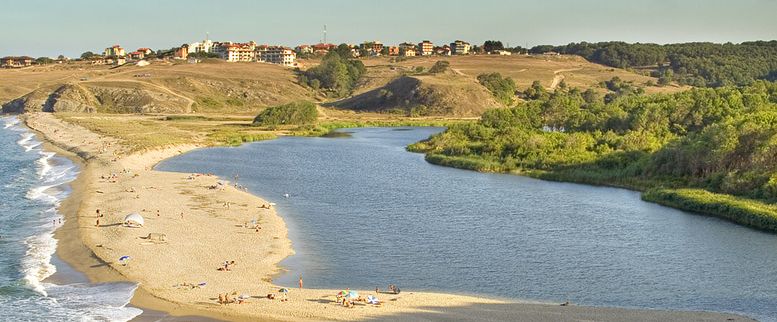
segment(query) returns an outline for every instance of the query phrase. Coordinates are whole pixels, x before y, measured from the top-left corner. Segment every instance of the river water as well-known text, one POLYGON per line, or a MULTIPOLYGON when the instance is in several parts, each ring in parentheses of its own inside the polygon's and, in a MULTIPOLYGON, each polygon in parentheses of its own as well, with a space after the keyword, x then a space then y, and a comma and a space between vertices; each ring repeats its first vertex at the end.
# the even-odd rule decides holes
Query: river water
POLYGON ((289 271, 275 281, 292 287, 301 274, 307 287, 336 288, 384 288, 390 282, 405 290, 428 290, 545 301, 567 301, 585 305, 735 312, 766 321, 777 321, 777 235, 761 232, 710 217, 701 216, 641 201, 638 193, 622 189, 543 181, 513 175, 481 173, 437 166, 425 162, 422 155, 404 151, 405 146, 442 130, 438 128, 368 128, 348 130, 350 138, 315 138, 287 137, 230 148, 203 148, 162 162, 156 169, 169 171, 213 173, 229 180, 238 173, 239 184, 275 203, 288 226, 296 254, 281 263, 289 271))

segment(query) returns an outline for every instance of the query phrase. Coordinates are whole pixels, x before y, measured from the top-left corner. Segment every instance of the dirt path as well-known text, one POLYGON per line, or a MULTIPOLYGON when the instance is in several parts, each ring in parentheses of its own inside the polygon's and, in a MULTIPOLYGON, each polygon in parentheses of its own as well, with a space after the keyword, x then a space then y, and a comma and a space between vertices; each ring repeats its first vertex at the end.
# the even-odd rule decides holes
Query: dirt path
POLYGON ((569 69, 562 69, 554 71, 554 77, 549 88, 552 90, 556 88, 560 83, 562 81, 565 79, 565 76, 561 73, 575 71, 583 69, 581 68, 571 68, 569 69))

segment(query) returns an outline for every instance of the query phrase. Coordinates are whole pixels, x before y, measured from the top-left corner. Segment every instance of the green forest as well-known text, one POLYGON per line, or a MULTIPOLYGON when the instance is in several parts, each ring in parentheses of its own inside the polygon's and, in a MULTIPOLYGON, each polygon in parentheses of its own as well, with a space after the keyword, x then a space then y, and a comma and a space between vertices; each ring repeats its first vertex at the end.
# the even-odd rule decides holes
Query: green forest
POLYGON ((643 198, 675 207, 724 217, 753 227, 777 231, 777 208, 772 203, 777 202, 777 83, 754 81, 750 85, 737 87, 697 88, 673 94, 646 95, 616 81, 606 87, 619 91, 603 95, 591 90, 582 91, 576 88, 561 88, 549 93, 540 86, 532 86, 523 94, 530 99, 512 108, 489 110, 476 122, 451 125, 446 131, 408 147, 410 151, 425 152, 427 161, 438 164, 482 171, 515 172, 545 179, 627 187, 644 191, 643 198))
POLYGON ((693 43, 667 44, 667 45, 615 42, 588 43, 584 42, 558 46, 543 45, 531 48, 528 52, 535 53, 555 52, 582 56, 591 61, 613 67, 630 69, 650 67, 654 76, 665 82, 676 81, 681 84, 702 87, 742 86, 748 85, 757 80, 777 80, 777 41, 766 41, 744 42, 739 44, 693 43))

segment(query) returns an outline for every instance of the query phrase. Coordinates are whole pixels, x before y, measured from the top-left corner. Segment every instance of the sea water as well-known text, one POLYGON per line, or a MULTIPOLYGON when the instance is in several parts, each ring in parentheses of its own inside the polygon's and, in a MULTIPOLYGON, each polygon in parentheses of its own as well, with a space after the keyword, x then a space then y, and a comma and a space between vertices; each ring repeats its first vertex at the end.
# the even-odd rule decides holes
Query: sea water
POLYGON ((275 282, 293 287, 301 274, 307 288, 338 288, 385 289, 388 283, 398 284, 403 291, 428 290, 557 302, 568 301, 584 305, 735 312, 767 321, 777 321, 777 236, 715 218, 690 213, 642 201, 638 192, 613 188, 544 181, 514 175, 482 173, 427 164, 422 154, 406 152, 405 146, 442 130, 438 128, 368 128, 347 130, 351 137, 331 138, 286 137, 229 148, 203 148, 165 161, 156 168, 161 170, 212 173, 229 180, 239 173, 239 184, 277 204, 277 210, 289 227, 289 235, 296 254, 281 263, 289 271, 275 282))
POLYGON ((57 246, 54 233, 66 220, 56 211, 60 202, 70 194, 68 183, 78 175, 78 166, 67 159, 42 149, 41 141, 14 116, 0 117, 0 320, 7 321, 127 321, 140 314, 142 310, 126 306, 138 285, 131 283, 115 283, 93 284, 86 282, 84 278, 71 275, 59 279, 68 283, 54 283, 47 280, 65 263, 53 260, 57 246))

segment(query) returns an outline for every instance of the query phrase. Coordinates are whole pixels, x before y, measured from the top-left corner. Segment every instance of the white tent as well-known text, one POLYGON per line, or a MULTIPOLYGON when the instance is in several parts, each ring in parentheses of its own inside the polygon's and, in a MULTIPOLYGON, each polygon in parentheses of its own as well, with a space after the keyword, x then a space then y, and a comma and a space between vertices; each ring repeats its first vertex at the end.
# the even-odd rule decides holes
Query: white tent
POLYGON ((142 227, 144 224, 144 220, 142 216, 140 214, 136 213, 132 213, 124 217, 124 225, 128 227, 142 227))

